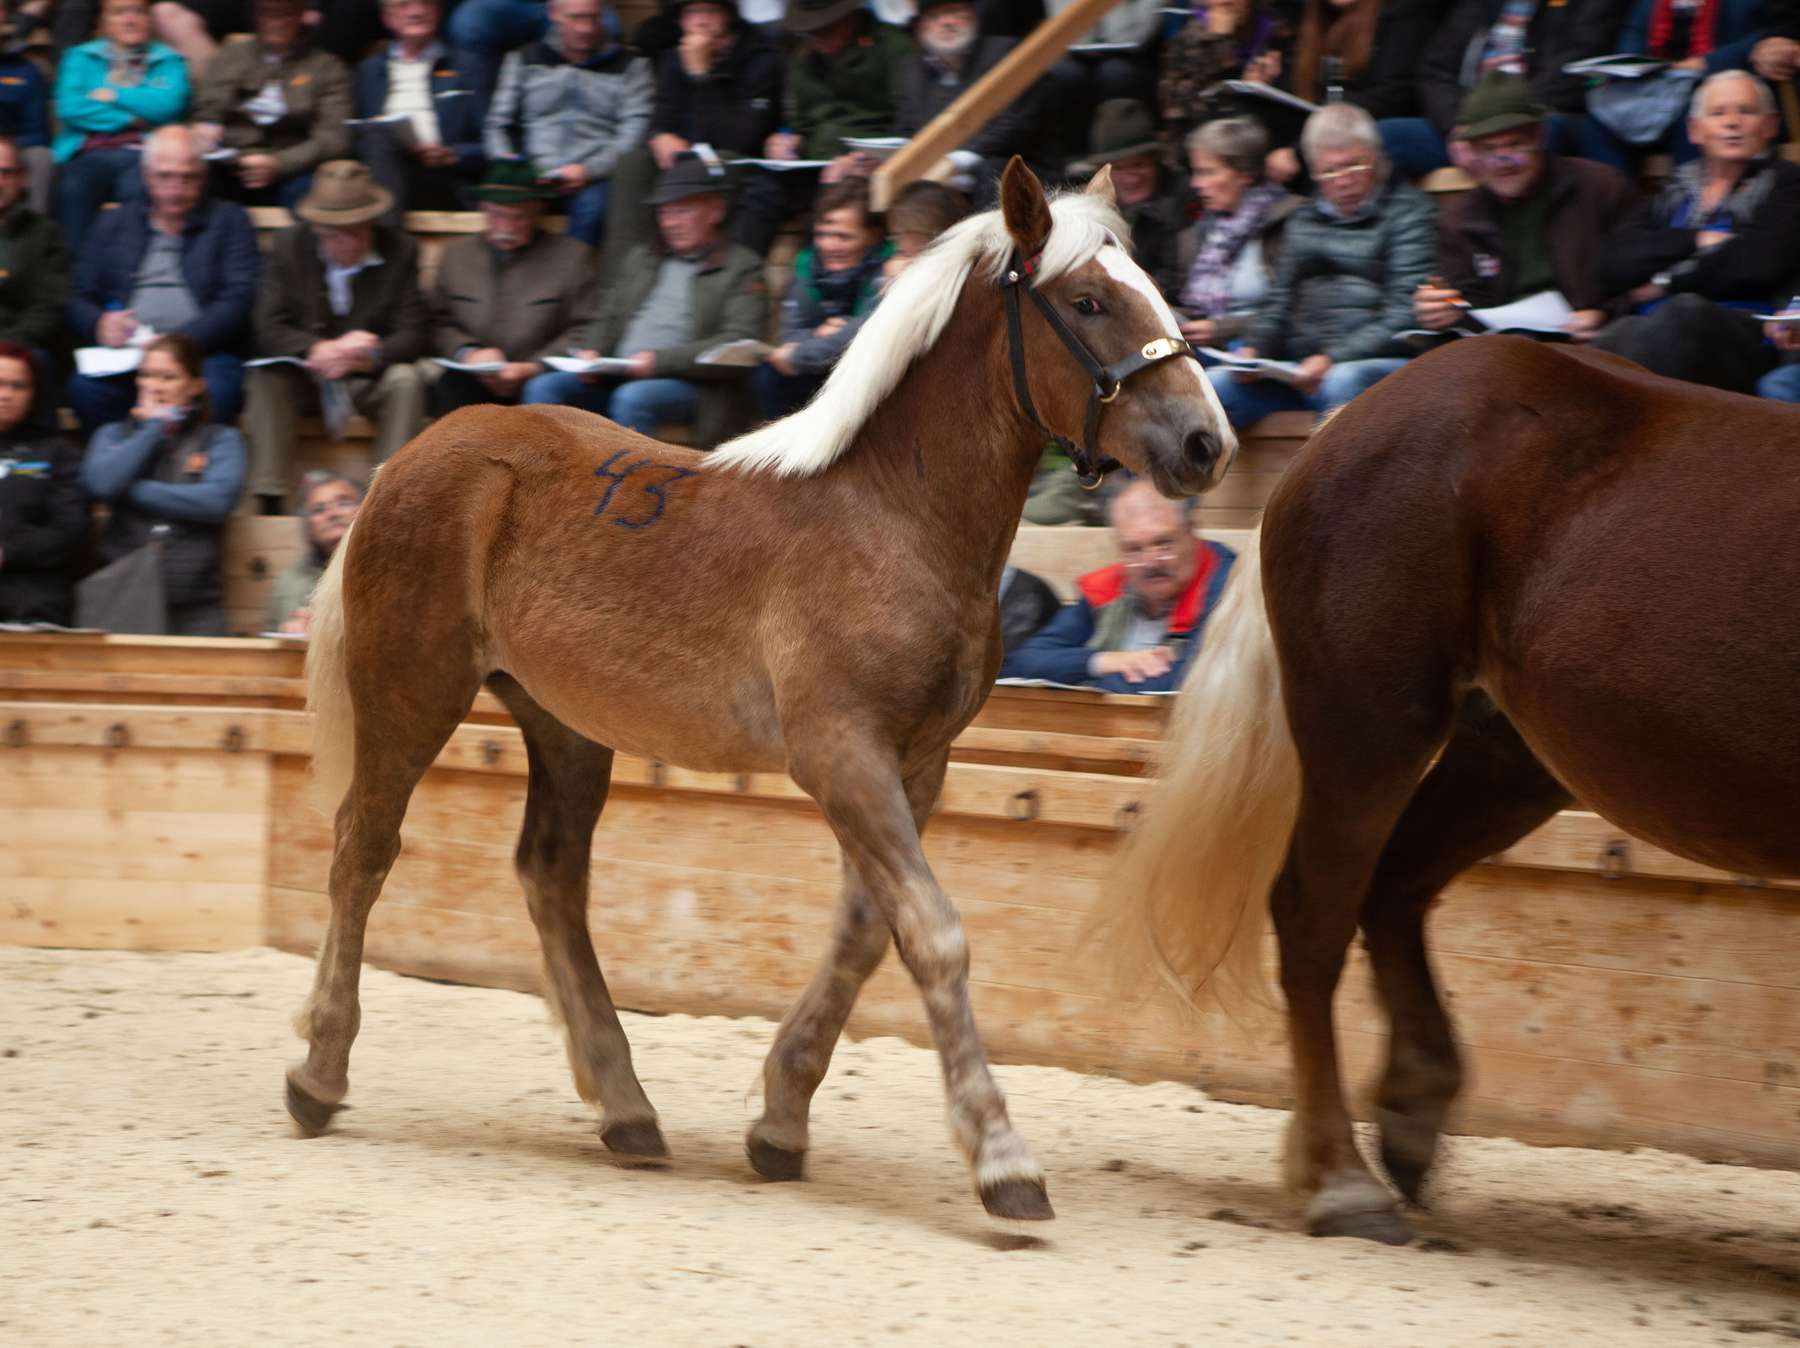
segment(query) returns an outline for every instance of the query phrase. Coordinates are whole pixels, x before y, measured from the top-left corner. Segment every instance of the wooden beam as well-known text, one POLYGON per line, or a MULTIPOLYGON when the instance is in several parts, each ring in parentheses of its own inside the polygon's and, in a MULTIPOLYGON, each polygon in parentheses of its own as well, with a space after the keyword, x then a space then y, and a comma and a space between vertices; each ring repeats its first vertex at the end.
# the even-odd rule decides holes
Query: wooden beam
POLYGON ((871 180, 871 197, 875 210, 884 210, 894 194, 907 184, 924 176, 948 153, 957 148, 1045 73, 1077 40, 1114 7, 1118 0, 1077 0, 1033 30, 1003 60, 953 102, 880 167, 871 180))

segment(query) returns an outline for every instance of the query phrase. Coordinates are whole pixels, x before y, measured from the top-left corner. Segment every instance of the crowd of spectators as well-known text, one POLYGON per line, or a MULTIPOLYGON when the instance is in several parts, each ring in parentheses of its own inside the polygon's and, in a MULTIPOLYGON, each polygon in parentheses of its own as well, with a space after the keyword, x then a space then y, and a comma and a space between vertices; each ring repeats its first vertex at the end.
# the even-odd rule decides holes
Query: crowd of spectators
MULTIPOLYGON (((1230 420, 1243 427, 1278 409, 1330 412, 1430 346, 1502 326, 1620 352, 1662 375, 1800 402, 1800 325, 1762 317, 1788 308, 1800 269, 1800 168, 1780 156, 1779 89, 1800 70, 1800 0, 1123 0, 1037 82, 968 135, 934 175, 876 213, 868 176, 1069 0, 671 0, 633 25, 599 0, 0 0, 0 621, 56 621, 117 610, 155 556, 162 629, 221 633, 220 530, 234 510, 301 511, 307 559, 283 579, 268 626, 304 628, 306 591, 355 509, 355 482, 294 479, 297 426, 314 411, 334 434, 354 412, 374 423, 377 464, 436 416, 476 403, 557 403, 587 408, 647 434, 678 424, 701 447, 796 408, 817 389, 899 268, 965 211, 991 204, 1000 168, 1015 153, 1056 184, 1108 167, 1135 250, 1203 357, 1230 420), (483 229, 448 246, 425 285, 407 211, 480 209, 483 229), (764 255, 796 218, 807 230, 784 294, 768 293, 764 255), (1435 204, 1416 180, 1454 164, 1474 186, 1435 204), (246 206, 286 206, 295 221, 260 247, 246 206), (1621 53, 1642 59, 1595 74, 1576 64, 1621 53), (65 408, 79 428, 80 446, 57 430, 65 408)), ((1139 490, 1127 488, 1104 506, 1122 557, 1037 637, 1014 631, 1008 669, 1117 687, 1173 678, 1231 560, 1139 490)), ((1028 577, 1008 576, 1015 618, 1042 607, 1028 577)), ((1073 517, 1049 494, 1033 497, 1032 519, 1073 517)))

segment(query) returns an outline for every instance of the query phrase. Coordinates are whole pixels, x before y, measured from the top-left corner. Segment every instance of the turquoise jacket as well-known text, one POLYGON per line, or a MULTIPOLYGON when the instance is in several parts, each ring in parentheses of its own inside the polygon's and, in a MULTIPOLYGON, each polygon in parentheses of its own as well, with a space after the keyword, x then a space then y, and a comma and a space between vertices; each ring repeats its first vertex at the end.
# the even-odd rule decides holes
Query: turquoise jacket
POLYGON ((89 133, 117 133, 140 127, 146 133, 180 119, 188 104, 189 86, 186 62, 171 48, 159 42, 149 43, 146 75, 142 84, 132 87, 108 87, 108 41, 101 39, 77 45, 64 53, 55 84, 54 105, 59 129, 52 144, 53 158, 62 164, 79 152, 89 133), (115 99, 93 99, 91 93, 104 87, 111 88, 115 99))

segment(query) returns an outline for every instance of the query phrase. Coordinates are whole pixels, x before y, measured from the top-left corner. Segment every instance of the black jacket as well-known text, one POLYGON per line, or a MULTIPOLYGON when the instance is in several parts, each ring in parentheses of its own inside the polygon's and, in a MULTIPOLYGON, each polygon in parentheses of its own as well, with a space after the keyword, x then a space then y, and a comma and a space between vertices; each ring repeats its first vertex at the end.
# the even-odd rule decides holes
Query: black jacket
MULTIPOLYGON (((921 51, 914 54, 902 70, 900 99, 894 130, 897 135, 911 137, 944 111, 959 96, 997 65, 1017 44, 1013 38, 987 37, 979 39, 970 51, 967 64, 953 82, 945 83, 938 68, 921 51)), ((1034 143, 1040 105, 1034 86, 1026 90, 970 136, 960 147, 985 157, 1004 158, 1016 153, 1027 154, 1034 143)))
POLYGON ((88 509, 79 478, 80 451, 54 432, 21 427, 15 435, 0 435, 0 622, 70 622, 73 573, 88 531, 88 509))
MULTIPOLYGON (((1537 100, 1556 111, 1580 112, 1584 105, 1585 83, 1582 77, 1563 73, 1565 63, 1615 52, 1627 5, 1625 0, 1567 0, 1562 4, 1540 3, 1526 34, 1526 72, 1537 100)), ((1419 81, 1424 114, 1443 131, 1452 128, 1461 98, 1477 82, 1479 62, 1490 32, 1504 6, 1504 0, 1455 0, 1454 7, 1426 48, 1419 81)))
MULTIPOLYGON (((1443 16, 1442 0, 1384 0, 1365 69, 1341 80, 1343 100, 1363 108, 1376 119, 1419 115, 1420 68, 1422 57, 1443 16)), ((1321 61, 1317 89, 1294 89, 1294 93, 1321 104, 1326 100, 1326 72, 1321 61)), ((1332 13, 1328 0, 1321 0, 1328 14, 1332 13)), ((1295 61, 1291 55, 1286 62, 1291 69, 1295 61)))
POLYGON ((14 341, 45 352, 68 345, 63 313, 70 294, 71 267, 60 229, 51 221, 19 203, 0 222, 0 339, 14 341))
MULTIPOLYGON (((1800 265, 1800 166, 1772 156, 1760 161, 1755 173, 1769 175, 1762 200, 1729 240, 1703 253, 1697 250, 1697 230, 1668 223, 1685 196, 1678 177, 1642 202, 1608 237, 1599 254, 1598 273, 1603 290, 1610 294, 1629 290, 1667 272, 1670 293, 1693 293, 1712 300, 1782 300, 1800 265)), ((1752 183, 1748 177, 1740 190, 1752 183)))
POLYGON ((761 157, 766 139, 780 127, 783 114, 783 64, 780 50, 757 28, 739 24, 732 45, 704 78, 695 78, 683 67, 678 49, 665 52, 659 60, 650 134, 675 134, 692 144, 707 143, 717 150, 748 157, 761 157))

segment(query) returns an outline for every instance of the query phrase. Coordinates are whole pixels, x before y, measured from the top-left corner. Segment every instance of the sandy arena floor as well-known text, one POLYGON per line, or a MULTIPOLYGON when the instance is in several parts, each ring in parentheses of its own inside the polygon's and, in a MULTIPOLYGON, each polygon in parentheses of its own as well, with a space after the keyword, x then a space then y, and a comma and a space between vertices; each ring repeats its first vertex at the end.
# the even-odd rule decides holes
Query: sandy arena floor
POLYGON ((310 962, 268 950, 217 956, 3 950, 0 959, 0 1345, 178 1345, 855 1344, 898 1339, 930 1344, 1741 1345, 1800 1341, 1800 1175, 1710 1166, 1667 1155, 1538 1150, 1503 1141, 1457 1140, 1419 1244, 1399 1250, 1305 1238, 1274 1178, 1281 1113, 1217 1103, 1180 1085, 1140 1087, 1043 1068, 1002 1068, 1015 1117, 1047 1168, 1060 1220, 1024 1233, 985 1218, 946 1139, 935 1058, 891 1039, 843 1045, 816 1105, 810 1183, 770 1186, 753 1178, 740 1149, 771 1024, 717 1019, 627 1017, 638 1065, 677 1158, 666 1170, 626 1169, 607 1159, 537 999, 368 972, 351 1104, 332 1138, 296 1140, 281 1107, 281 1069, 299 1050, 287 1023, 309 980, 310 962))

